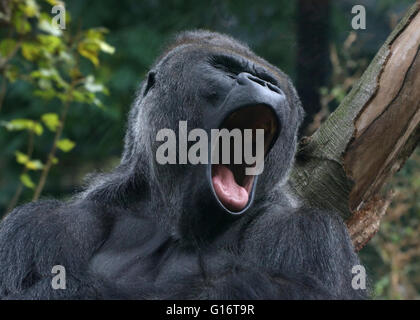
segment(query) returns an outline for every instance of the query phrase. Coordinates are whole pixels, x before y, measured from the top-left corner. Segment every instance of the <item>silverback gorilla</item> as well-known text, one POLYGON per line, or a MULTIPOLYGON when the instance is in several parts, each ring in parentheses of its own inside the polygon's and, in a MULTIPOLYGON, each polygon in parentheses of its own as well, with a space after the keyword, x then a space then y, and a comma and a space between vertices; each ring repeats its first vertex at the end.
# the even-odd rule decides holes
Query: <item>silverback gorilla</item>
POLYGON ((121 163, 111 172, 92 176, 85 190, 68 201, 43 200, 18 207, 3 220, 0 227, 0 297, 4 299, 354 299, 365 298, 366 292, 352 288, 352 267, 359 264, 344 224, 336 213, 303 207, 284 191, 289 172, 293 164, 297 140, 297 131, 304 114, 298 96, 287 75, 250 51, 248 47, 225 35, 204 31, 191 31, 179 34, 153 66, 141 86, 130 112, 121 163), (216 128, 264 129, 264 170, 260 175, 244 176, 245 164, 158 164, 155 155, 161 143, 156 138, 159 129, 168 128, 178 132, 179 121, 188 121, 188 128, 200 128, 208 132, 216 128), (52 286, 53 267, 59 265, 65 268, 65 288, 52 286))

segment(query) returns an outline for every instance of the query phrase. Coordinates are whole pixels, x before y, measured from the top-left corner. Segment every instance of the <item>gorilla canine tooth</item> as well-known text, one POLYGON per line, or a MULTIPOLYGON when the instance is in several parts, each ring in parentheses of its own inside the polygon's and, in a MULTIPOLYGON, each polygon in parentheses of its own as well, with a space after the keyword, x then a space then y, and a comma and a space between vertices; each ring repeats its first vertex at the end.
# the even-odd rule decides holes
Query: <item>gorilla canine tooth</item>
MULTIPOLYGON (((220 129, 211 129, 211 136, 210 140, 211 150, 211 164, 219 164, 220 156, 220 139, 222 144, 221 152, 222 164, 231 164, 231 140, 234 140, 233 151, 234 149, 233 164, 239 164, 256 165, 253 167, 247 167, 245 171, 245 175, 258 175, 262 173, 264 168, 264 152, 265 148, 264 139, 264 129, 243 129, 244 137, 242 137, 242 130, 237 128, 230 130, 224 128, 220 129), (253 132, 255 130, 255 139, 256 153, 253 157, 253 132)), ((199 128, 195 128, 188 133, 187 126, 187 121, 179 121, 178 133, 178 140, 175 132, 171 129, 167 128, 161 129, 157 132, 156 141, 163 142, 157 149, 156 154, 156 160, 160 165, 171 164, 177 164, 177 150, 178 152, 179 164, 209 164, 208 152, 209 148, 209 140, 207 132, 203 129, 199 128), (187 142, 196 142, 188 149, 187 142)))

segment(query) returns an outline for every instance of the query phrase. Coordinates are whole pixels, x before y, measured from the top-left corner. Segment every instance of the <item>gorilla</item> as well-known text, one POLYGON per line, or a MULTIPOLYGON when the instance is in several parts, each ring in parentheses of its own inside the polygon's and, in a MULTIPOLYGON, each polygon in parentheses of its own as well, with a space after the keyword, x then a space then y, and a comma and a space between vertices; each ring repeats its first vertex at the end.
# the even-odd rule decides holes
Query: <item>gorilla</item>
POLYGON ((366 297, 366 290, 352 288, 352 268, 359 263, 345 225, 337 213, 306 207, 287 192, 288 175, 294 163, 298 129, 304 113, 295 89, 287 75, 255 54, 245 45, 223 34, 200 30, 179 33, 153 65, 139 89, 129 115, 121 163, 111 172, 92 175, 83 190, 68 201, 46 199, 20 206, 3 219, 0 226, 0 298, 5 299, 362 299, 366 297), (162 143, 156 138, 162 128, 172 129, 180 137, 179 121, 188 121, 188 128, 199 128, 209 133, 214 129, 264 130, 264 169, 260 175, 243 174, 250 165, 237 163, 180 163, 181 154, 176 152, 177 164, 159 164, 155 156, 162 143), (61 268, 61 286, 54 286, 57 265, 61 268))

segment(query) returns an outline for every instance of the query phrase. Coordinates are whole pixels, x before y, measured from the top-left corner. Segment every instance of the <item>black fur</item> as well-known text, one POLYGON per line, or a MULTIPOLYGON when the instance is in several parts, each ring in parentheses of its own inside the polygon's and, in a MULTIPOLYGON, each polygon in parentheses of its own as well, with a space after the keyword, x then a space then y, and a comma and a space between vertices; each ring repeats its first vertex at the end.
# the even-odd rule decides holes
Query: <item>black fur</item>
POLYGON ((67 202, 51 200, 30 203, 17 208, 4 219, 0 226, 0 297, 5 299, 321 299, 365 298, 365 293, 351 288, 351 268, 359 263, 344 224, 337 214, 298 206, 283 189, 294 158, 297 132, 303 113, 297 94, 288 77, 278 69, 251 52, 249 48, 227 36, 203 31, 181 33, 156 62, 139 91, 130 113, 122 162, 113 172, 94 176, 85 191, 67 202), (246 70, 280 88, 287 100, 285 110, 280 110, 283 121, 280 136, 265 160, 265 170, 259 178, 253 204, 244 214, 237 216, 228 214, 215 204, 214 196, 206 191, 202 165, 158 165, 154 157, 158 144, 155 140, 157 131, 162 128, 177 128, 179 120, 188 120, 189 128, 204 128, 236 81, 226 76, 224 68, 242 68, 223 61, 228 56, 236 56, 246 70), (53 290, 51 284, 53 265, 63 265, 66 269, 66 290, 53 290))

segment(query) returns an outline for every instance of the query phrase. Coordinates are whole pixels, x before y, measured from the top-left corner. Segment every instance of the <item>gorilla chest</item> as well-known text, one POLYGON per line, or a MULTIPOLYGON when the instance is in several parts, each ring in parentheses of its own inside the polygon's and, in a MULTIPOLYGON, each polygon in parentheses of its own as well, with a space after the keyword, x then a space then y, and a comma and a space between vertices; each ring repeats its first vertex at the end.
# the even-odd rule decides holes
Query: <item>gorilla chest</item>
POLYGON ((161 288, 165 288, 163 295, 171 297, 171 287, 189 283, 200 275, 198 257, 195 253, 190 253, 180 249, 175 242, 166 234, 155 229, 146 221, 136 221, 130 219, 118 223, 109 238, 98 252, 91 258, 88 271, 106 282, 108 286, 115 288, 117 297, 120 293, 125 298, 143 298, 161 296, 162 292, 161 288))

